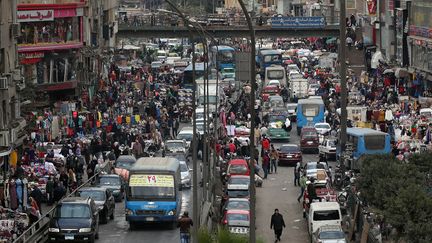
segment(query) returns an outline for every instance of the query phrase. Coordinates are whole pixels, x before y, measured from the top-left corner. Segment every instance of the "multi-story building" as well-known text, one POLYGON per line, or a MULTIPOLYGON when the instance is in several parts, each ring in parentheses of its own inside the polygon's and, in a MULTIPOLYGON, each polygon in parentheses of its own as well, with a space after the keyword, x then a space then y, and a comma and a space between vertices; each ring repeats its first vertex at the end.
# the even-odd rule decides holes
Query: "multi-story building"
POLYGON ((418 81, 423 81, 424 85, 424 88, 432 88, 432 14, 432 2, 429 0, 416 0, 411 2, 411 7, 409 17, 409 28, 408 45, 409 55, 410 71, 416 74, 418 81))
POLYGON ((12 148, 21 145, 25 136, 23 130, 26 124, 25 120, 21 118, 20 109, 20 101, 19 92, 23 87, 22 77, 18 68, 16 45, 16 38, 19 32, 19 30, 14 9, 16 8, 15 1, 0 1, 0 7, 1 11, 0 18, 0 160, 9 154, 12 148))
POLYGON ((116 0, 18 0, 17 13, 17 20, 20 25, 20 35, 18 42, 19 63, 23 66, 25 80, 36 85, 36 91, 46 92, 52 100, 80 95, 83 85, 79 82, 83 81, 86 85, 98 77, 87 73, 98 73, 102 70, 94 59, 98 59, 101 55, 101 50, 114 47, 116 30, 115 15, 117 7, 116 0))

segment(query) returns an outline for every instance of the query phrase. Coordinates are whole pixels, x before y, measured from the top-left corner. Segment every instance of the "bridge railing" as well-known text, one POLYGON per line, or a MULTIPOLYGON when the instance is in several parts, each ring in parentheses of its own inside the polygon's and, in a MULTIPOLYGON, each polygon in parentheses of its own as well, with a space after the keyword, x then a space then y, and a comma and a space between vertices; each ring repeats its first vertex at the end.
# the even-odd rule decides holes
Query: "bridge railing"
MULTIPOLYGON (((181 27, 186 26, 182 19, 177 16, 168 15, 162 14, 150 15, 135 16, 125 17, 123 16, 118 19, 118 25, 120 30, 123 28, 129 30, 132 28, 136 29, 154 27, 154 28, 167 27, 181 27)), ((208 17, 204 16, 193 16, 194 21, 204 26, 209 26, 207 27, 216 26, 214 27, 221 26, 246 27, 247 23, 245 16, 212 16, 208 17)), ((270 17, 253 17, 253 24, 256 26, 271 26, 270 17)), ((326 25, 339 25, 339 16, 324 16, 325 18, 326 25)))

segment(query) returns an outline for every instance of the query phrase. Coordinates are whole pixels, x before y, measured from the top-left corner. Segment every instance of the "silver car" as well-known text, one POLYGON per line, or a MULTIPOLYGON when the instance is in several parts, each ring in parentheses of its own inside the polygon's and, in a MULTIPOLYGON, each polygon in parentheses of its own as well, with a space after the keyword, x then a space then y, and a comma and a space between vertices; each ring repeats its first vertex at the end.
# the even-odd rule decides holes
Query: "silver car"
POLYGON ((319 228, 316 231, 312 236, 312 243, 347 243, 345 234, 340 225, 327 225, 319 228))

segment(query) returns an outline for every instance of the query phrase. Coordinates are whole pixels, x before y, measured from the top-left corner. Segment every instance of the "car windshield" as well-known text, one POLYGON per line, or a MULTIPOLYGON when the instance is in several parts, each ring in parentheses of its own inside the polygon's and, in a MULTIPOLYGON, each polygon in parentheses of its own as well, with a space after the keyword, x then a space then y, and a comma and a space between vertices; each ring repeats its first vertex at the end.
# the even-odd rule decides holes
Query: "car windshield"
POLYGON ((297 146, 281 146, 280 148, 280 152, 284 153, 288 153, 299 152, 299 150, 297 146))
POLYGON ((79 194, 80 197, 89 197, 96 201, 105 201, 105 192, 103 191, 90 190, 86 190, 84 191, 80 191, 79 194))
POLYGON ((185 139, 187 141, 192 141, 193 135, 192 133, 182 133, 177 135, 177 139, 181 140, 185 139))
POLYGON ((88 205, 84 204, 61 204, 63 205, 57 207, 54 213, 54 217, 57 218, 89 218, 91 217, 90 213, 90 209, 88 205))
POLYGON ((287 105, 287 109, 290 110, 295 110, 297 107, 297 105, 287 105))
POLYGON ((303 137, 310 138, 317 137, 317 133, 314 131, 306 131, 304 132, 303 133, 303 137))
POLYGON ((245 185, 249 185, 250 179, 248 178, 231 177, 228 182, 228 184, 234 184, 245 185))
POLYGON ((117 168, 126 169, 130 169, 132 167, 135 162, 131 160, 119 160, 116 162, 116 166, 117 168))
POLYGON ((250 206, 248 201, 229 201, 227 205, 226 209, 232 209, 249 210, 250 208, 250 206))
POLYGON ((100 177, 100 184, 103 185, 120 185, 120 182, 119 177, 113 177, 104 176, 100 177))
POLYGON ((344 232, 340 231, 323 231, 319 233, 319 239, 323 240, 324 239, 344 239, 345 237, 345 236, 344 232))
POLYGON ((129 187, 128 196, 129 200, 155 199, 171 199, 175 197, 175 193, 174 178, 172 175, 167 175, 145 174, 147 175, 139 174, 135 174, 130 176, 129 183, 129 187))
POLYGON ((284 105, 284 104, 283 100, 271 100, 270 104, 272 108, 273 107, 283 107, 284 105))
POLYGON ((175 149, 182 148, 184 147, 184 143, 182 142, 167 142, 166 145, 167 148, 170 149, 175 149))
POLYGON ((313 218, 314 221, 319 221, 334 220, 338 220, 340 219, 339 215, 339 211, 337 210, 323 210, 321 211, 314 211, 313 218))
POLYGON ((314 128, 325 129, 330 129, 330 126, 327 124, 318 124, 314 126, 316 127, 314 128))
POLYGON ((336 146, 336 141, 334 140, 329 140, 327 144, 329 145, 327 146, 334 147, 336 146))
POLYGON ((249 196, 249 190, 227 190, 227 193, 230 198, 245 198, 249 196))
POLYGON ((283 115, 270 115, 269 117, 269 121, 272 122, 285 121, 286 119, 287 118, 283 115))
POLYGON ((229 173, 234 174, 246 174, 248 170, 246 165, 231 165, 229 169, 229 173))
POLYGON ((227 220, 230 221, 249 221, 249 215, 247 214, 228 214, 227 216, 227 220))
POLYGON ((308 163, 307 166, 307 170, 320 169, 326 169, 324 163, 308 163))
POLYGON ((180 163, 180 168, 181 172, 185 172, 189 171, 189 170, 186 164, 184 163, 180 163))

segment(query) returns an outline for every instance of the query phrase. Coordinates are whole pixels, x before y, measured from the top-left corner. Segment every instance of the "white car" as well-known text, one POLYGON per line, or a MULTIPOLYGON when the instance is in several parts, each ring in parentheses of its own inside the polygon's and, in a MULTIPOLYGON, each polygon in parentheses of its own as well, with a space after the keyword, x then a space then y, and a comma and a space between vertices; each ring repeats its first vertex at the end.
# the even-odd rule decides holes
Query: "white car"
POLYGON ((316 95, 316 93, 320 87, 320 85, 318 84, 310 84, 308 90, 308 95, 312 96, 316 95))
POLYGON ((314 126, 318 133, 319 134, 324 135, 328 134, 331 130, 331 126, 327 123, 316 123, 314 126))
POLYGON ((319 156, 322 158, 326 158, 328 161, 328 158, 332 157, 336 157, 336 140, 332 138, 333 139, 325 139, 319 146, 319 156))
POLYGON ((183 127, 177 135, 176 139, 179 140, 186 140, 186 143, 188 147, 188 149, 190 148, 193 137, 193 128, 191 127, 183 127))
POLYGON ((266 84, 270 86, 271 85, 281 87, 280 85, 280 81, 278 80, 269 80, 268 84, 266 84))
POLYGON ((192 184, 191 183, 191 172, 190 174, 191 168, 190 170, 186 162, 187 161, 180 161, 180 167, 181 179, 181 183, 182 187, 187 188, 191 188, 192 184))
POLYGON ((165 152, 168 153, 181 153, 186 154, 188 150, 188 146, 186 140, 168 140, 164 143, 165 145, 165 152))

